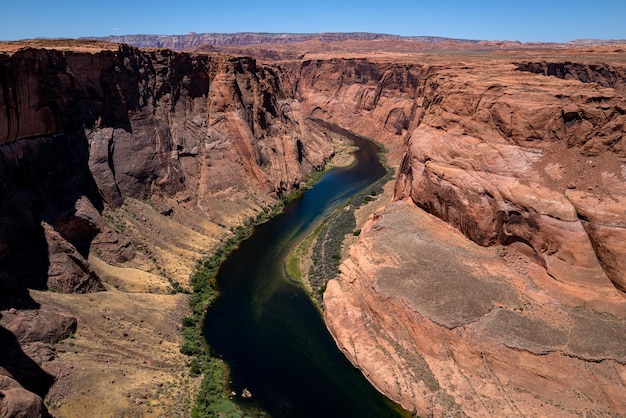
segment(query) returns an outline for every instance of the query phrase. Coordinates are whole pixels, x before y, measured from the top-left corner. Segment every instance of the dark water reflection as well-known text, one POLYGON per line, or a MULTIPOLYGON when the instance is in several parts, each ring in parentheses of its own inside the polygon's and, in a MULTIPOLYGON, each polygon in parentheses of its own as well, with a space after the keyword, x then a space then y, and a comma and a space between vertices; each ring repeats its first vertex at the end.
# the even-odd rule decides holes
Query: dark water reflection
POLYGON ((261 408, 276 417, 369 417, 402 416, 398 407, 378 393, 361 374, 349 363, 338 349, 326 328, 319 313, 300 286, 292 283, 285 276, 283 264, 289 249, 351 196, 367 187, 386 173, 377 156, 379 146, 354 136, 353 141, 361 148, 357 153, 358 164, 349 168, 337 168, 330 171, 314 187, 288 206, 283 213, 257 228, 252 236, 241 244, 222 265, 217 278, 221 294, 207 314, 204 326, 205 337, 212 350, 226 361, 231 370, 232 389, 240 395, 244 388, 248 388, 254 397, 249 401, 241 401, 261 408))

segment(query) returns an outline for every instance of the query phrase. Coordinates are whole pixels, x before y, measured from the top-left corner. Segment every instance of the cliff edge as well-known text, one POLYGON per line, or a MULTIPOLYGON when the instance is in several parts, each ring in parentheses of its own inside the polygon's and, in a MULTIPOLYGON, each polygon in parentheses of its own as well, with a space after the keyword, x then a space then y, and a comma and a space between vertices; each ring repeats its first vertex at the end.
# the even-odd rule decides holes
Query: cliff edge
MULTIPOLYGON (((462 62, 404 67, 387 77, 380 77, 379 89, 370 89, 373 116, 379 110, 376 100, 390 80, 412 80, 413 88, 395 96, 397 109, 387 112, 386 121, 399 121, 407 145, 393 192, 395 202, 380 210, 362 227, 358 243, 352 246, 338 278, 329 282, 324 298, 326 322, 341 348, 377 387, 410 410, 429 416, 518 416, 596 414, 603 415, 624 414, 626 309, 623 259, 625 190, 623 65, 468 59, 462 62)), ((363 112, 359 101, 340 103, 354 115, 363 112)), ((340 89, 369 92, 361 82, 345 85, 340 89)))
POLYGON ((27 406, 33 415, 52 413, 79 417, 87 406, 96 414, 184 414, 199 381, 186 378, 187 360, 180 353, 180 319, 186 315, 188 279, 195 262, 210 253, 241 224, 299 186, 311 170, 322 169, 335 149, 334 139, 307 120, 319 118, 380 142, 388 149, 387 161, 398 170, 392 193, 394 202, 379 210, 364 226, 337 278, 327 284, 325 320, 341 348, 377 387, 406 408, 427 415, 517 415, 624 414, 626 285, 625 222, 626 181, 624 55, 620 46, 549 53, 533 50, 435 54, 380 51, 368 59, 360 49, 350 58, 329 54, 272 64, 245 57, 139 49, 127 45, 82 41, 34 41, 0 47, 0 330, 3 334, 0 361, 2 391, 16 395, 0 399, 3 413, 27 406))

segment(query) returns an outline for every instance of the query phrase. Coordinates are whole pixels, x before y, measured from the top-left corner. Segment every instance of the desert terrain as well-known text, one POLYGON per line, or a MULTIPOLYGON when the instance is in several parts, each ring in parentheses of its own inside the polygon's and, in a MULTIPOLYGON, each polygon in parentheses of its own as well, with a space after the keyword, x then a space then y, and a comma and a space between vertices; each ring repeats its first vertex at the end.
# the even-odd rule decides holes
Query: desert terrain
POLYGON ((617 416, 626 414, 626 332, 625 199, 626 46, 475 45, 468 47, 417 44, 396 40, 313 41, 284 45, 194 46, 194 52, 147 49, 98 41, 39 41, 0 44, 0 219, 0 282, 2 291, 0 371, 1 411, 6 417, 26 409, 34 416, 84 416, 86 410, 101 416, 189 416, 202 377, 189 375, 190 358, 180 353, 182 320, 188 314, 189 278, 198 261, 211 255, 240 225, 303 184, 309 172, 323 169, 345 144, 309 119, 322 119, 382 143, 396 175, 382 194, 357 212, 358 235, 347 235, 339 276, 329 282, 324 297, 324 317, 340 348, 380 391, 418 415, 617 416))

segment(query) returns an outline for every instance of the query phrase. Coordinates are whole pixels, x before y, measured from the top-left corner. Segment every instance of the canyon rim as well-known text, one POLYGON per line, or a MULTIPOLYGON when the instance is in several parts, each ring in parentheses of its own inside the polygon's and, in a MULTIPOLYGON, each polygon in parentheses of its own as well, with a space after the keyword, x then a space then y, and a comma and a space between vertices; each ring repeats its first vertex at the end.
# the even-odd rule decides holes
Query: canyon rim
POLYGON ((262 44, 239 51, 194 45, 195 52, 178 52, 97 41, 37 41, 0 44, 0 260, 1 316, 0 410, 7 417, 28 410, 30 415, 82 416, 87 407, 97 416, 187 414, 199 381, 188 377, 187 357, 180 353, 180 322, 188 311, 186 290, 195 261, 211 254, 236 227, 300 186, 310 171, 323 169, 339 141, 310 119, 321 119, 383 143, 397 176, 364 212, 373 212, 349 247, 338 276, 329 282, 324 297, 324 319, 341 349, 381 392, 419 415, 605 416, 626 414, 626 245, 626 148, 626 55, 623 45, 517 48, 513 45, 475 45, 462 52, 427 52, 401 40, 313 40, 287 47, 262 44))

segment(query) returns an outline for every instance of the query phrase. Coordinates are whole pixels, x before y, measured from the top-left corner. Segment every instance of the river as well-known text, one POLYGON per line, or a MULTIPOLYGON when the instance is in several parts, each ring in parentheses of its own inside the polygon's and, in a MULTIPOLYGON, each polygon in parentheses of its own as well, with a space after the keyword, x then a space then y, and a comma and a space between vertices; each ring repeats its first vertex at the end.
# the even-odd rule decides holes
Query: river
POLYGON ((315 186, 287 205, 282 213, 256 228, 252 236, 243 242, 223 263, 217 275, 217 284, 220 294, 207 313, 203 329, 204 335, 213 353, 223 358, 230 368, 231 387, 239 396, 245 388, 253 395, 250 399, 237 398, 239 404, 250 409, 258 408, 275 417, 393 417, 406 415, 399 407, 377 392, 358 370, 352 366, 338 348, 325 326, 320 313, 302 288, 287 279, 284 269, 284 260, 291 248, 310 232, 350 197, 370 186, 387 172, 378 159, 379 146, 351 134, 351 138, 359 148, 355 155, 357 163, 351 167, 330 169, 315 186))

